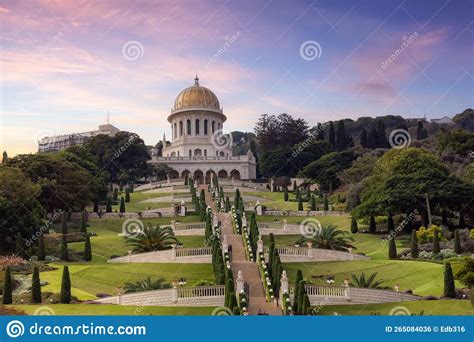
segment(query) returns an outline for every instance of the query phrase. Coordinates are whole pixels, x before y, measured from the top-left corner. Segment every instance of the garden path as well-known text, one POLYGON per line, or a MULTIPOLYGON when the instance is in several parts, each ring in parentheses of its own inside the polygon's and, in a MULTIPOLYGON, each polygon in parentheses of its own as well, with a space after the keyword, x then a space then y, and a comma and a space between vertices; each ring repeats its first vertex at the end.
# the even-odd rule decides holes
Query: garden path
MULTIPOLYGON (((257 315, 260 310, 270 315, 282 315, 282 312, 276 303, 269 303, 266 301, 264 289, 261 280, 257 264, 246 260, 245 252, 241 235, 236 234, 234 233, 229 213, 217 213, 218 218, 222 225, 222 234, 227 236, 228 245, 232 247, 232 261, 231 265, 234 279, 237 279, 238 271, 242 271, 243 280, 249 284, 249 304, 248 311, 250 315, 257 315)), ((207 185, 201 185, 200 188, 205 190, 206 203, 212 208, 213 212, 217 212, 215 204, 212 200, 211 196, 207 189, 207 185)))

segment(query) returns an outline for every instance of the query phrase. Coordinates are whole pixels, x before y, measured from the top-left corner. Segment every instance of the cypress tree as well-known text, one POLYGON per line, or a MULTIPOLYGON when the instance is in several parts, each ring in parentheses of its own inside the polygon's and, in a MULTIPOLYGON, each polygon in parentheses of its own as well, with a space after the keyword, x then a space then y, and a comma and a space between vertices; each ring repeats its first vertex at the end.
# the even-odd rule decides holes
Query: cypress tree
POLYGON ((130 190, 127 188, 126 187, 125 194, 125 202, 128 203, 130 202, 130 190))
POLYGON ((460 241, 459 232, 460 231, 456 229, 454 233, 454 252, 457 254, 462 254, 462 249, 460 241))
POLYGON ((228 196, 226 196, 225 203, 225 211, 228 212, 232 209, 231 208, 230 201, 228 196))
POLYGON ((294 180, 293 183, 293 188, 292 189, 295 194, 296 194, 296 189, 298 188, 297 185, 296 180, 294 180))
POLYGON ((113 192, 113 200, 115 203, 118 199, 118 190, 116 187, 113 192))
POLYGON ((419 250, 417 238, 416 231, 414 230, 412 230, 411 241, 411 257, 415 259, 416 258, 418 258, 419 254, 419 250))
POLYGON ((455 298, 456 294, 455 291, 455 285, 453 273, 450 262, 446 262, 444 272, 444 296, 448 298, 455 298))
POLYGON ((234 310, 237 308, 238 309, 237 299, 235 293, 236 292, 232 292, 230 296, 230 301, 229 305, 230 304, 229 308, 233 311, 234 310))
POLYGON ((301 309, 302 313, 300 314, 304 315, 308 315, 309 311, 311 307, 309 298, 307 294, 305 294, 303 298, 302 311, 301 309))
POLYGON ((284 201, 287 202, 289 198, 288 191, 288 189, 285 185, 284 190, 284 201))
POLYGON ((334 126, 332 121, 330 121, 329 131, 328 136, 328 140, 330 144, 334 147, 336 147, 336 142, 334 126))
POLYGON ((358 231, 358 226, 357 221, 355 217, 352 217, 351 220, 351 233, 356 234, 358 231))
POLYGON ((24 258, 25 256, 24 243, 23 238, 20 232, 19 231, 16 235, 15 242, 15 254, 20 257, 24 258))
POLYGON ((323 141, 324 139, 324 129, 322 127, 321 123, 317 123, 317 127, 316 132, 317 132, 316 136, 316 140, 319 141, 323 141))
POLYGON ((87 233, 86 222, 86 215, 85 211, 82 211, 81 215, 80 224, 80 232, 85 233, 87 233))
POLYGON ((312 211, 316 211, 316 200, 314 195, 311 195, 311 203, 310 210, 312 211))
POLYGON ((84 251, 84 260, 87 261, 91 261, 92 259, 92 253, 91 249, 90 236, 88 235, 87 234, 85 238, 84 251))
POLYGON ((298 200, 298 211, 303 211, 303 204, 301 196, 300 196, 298 200))
POLYGON ((433 254, 439 254, 440 252, 440 246, 439 235, 437 230, 434 231, 433 246, 433 254))
POLYGON ((301 197, 301 195, 299 187, 297 187, 295 192, 295 196, 296 200, 300 201, 299 200, 301 197))
POLYGON ((60 259, 64 261, 68 261, 68 254, 67 239, 65 234, 62 234, 61 239, 61 246, 60 255, 60 259))
POLYGON ((131 182, 130 185, 130 193, 134 193, 134 182, 131 182))
POLYGON ((44 237, 42 233, 39 237, 39 242, 38 240, 39 245, 38 250, 38 254, 37 256, 39 261, 44 261, 46 256, 45 247, 44 237))
POLYGON ((108 196, 106 207, 106 211, 107 213, 111 213, 112 211, 112 199, 109 197, 108 196))
POLYGON ((2 303, 5 304, 12 304, 12 281, 10 268, 8 265, 4 273, 3 293, 2 298, 2 303))
POLYGON ((364 128, 361 133, 360 140, 360 145, 365 148, 369 147, 368 146, 368 141, 367 130, 364 128))
POLYGON ((448 225, 448 221, 447 212, 446 208, 443 208, 442 213, 442 225, 443 225, 447 227, 448 225))
POLYGON ((395 228, 394 223, 393 216, 392 212, 389 211, 388 216, 387 227, 389 232, 393 231, 395 228))
POLYGON ((123 183, 121 180, 119 183, 119 191, 122 192, 123 192, 123 183))
POLYGON ((460 229, 462 229, 466 228, 465 220, 463 211, 460 211, 459 216, 459 221, 458 228, 460 229))
POLYGON ((388 248, 389 246, 388 255, 389 259, 397 259, 397 254, 395 238, 391 237, 390 239, 389 237, 389 243, 388 248))
POLYGON ((98 199, 96 198, 94 198, 93 212, 96 213, 99 211, 99 206, 98 199))
POLYGON ((324 197, 324 205, 323 210, 325 211, 329 211, 329 202, 326 194, 324 197))
MULTIPOLYGON (((297 312, 298 308, 298 297, 299 297, 298 293, 299 289, 299 286, 295 286, 295 289, 293 303, 293 312, 297 312)), ((298 268, 296 276, 296 280, 295 284, 299 284, 303 279, 303 275, 301 270, 299 269, 298 268)))
POLYGON ((41 295, 41 287, 38 267, 36 265, 33 270, 32 279, 32 303, 41 303, 42 300, 41 295))
POLYGON ((376 232, 376 228, 377 229, 374 215, 370 215, 369 230, 369 232, 373 234, 374 233, 376 232))
POLYGON ((304 285, 305 285, 303 280, 298 283, 298 287, 297 294, 298 292, 297 305, 297 309, 296 314, 298 315, 302 315, 303 303, 304 297, 306 294, 305 288, 304 285))
POLYGON ((60 303, 65 304, 69 304, 71 301, 71 285, 69 271, 68 266, 64 266, 62 276, 61 288, 60 295, 60 303))
POLYGON ((119 208, 120 213, 125 213, 126 209, 125 211, 125 203, 124 198, 122 195, 120 202, 120 210, 119 208))
POLYGON ((68 234, 67 219, 66 214, 63 214, 62 216, 61 229, 61 233, 64 234, 68 234))

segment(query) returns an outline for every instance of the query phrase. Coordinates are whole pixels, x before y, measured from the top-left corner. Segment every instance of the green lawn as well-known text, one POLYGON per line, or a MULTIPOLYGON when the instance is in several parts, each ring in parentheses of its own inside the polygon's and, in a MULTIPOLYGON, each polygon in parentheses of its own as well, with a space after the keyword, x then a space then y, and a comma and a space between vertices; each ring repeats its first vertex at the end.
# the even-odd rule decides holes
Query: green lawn
MULTIPOLYGON (((52 309, 55 315, 211 315, 215 307, 167 307, 145 306, 126 306, 110 305, 88 304, 53 304, 48 306, 48 308, 52 309)), ((29 315, 33 315, 36 309, 45 305, 14 305, 15 308, 23 310, 29 315)))
MULTIPOLYGON (((255 191, 250 192, 245 192, 245 195, 251 196, 255 196, 263 198, 269 200, 261 203, 266 206, 268 210, 298 210, 298 201, 284 201, 284 192, 271 192, 255 191)), ((321 211, 323 204, 323 198, 316 198, 316 205, 321 211)), ((310 210, 310 202, 303 202, 303 210, 310 210)), ((289 200, 296 200, 295 195, 291 192, 289 192, 289 200)), ((254 205, 257 203, 254 201, 245 201, 245 205, 254 205)), ((233 195, 228 198, 233 199, 233 195)))
MULTIPOLYGON (((93 220, 89 221, 90 227, 87 228, 88 232, 92 232, 98 235, 91 237, 91 242, 93 257, 92 263, 104 263, 113 255, 126 255, 129 248, 124 245, 125 241, 124 237, 119 237, 118 234, 122 232, 122 225, 125 219, 108 218, 108 219, 93 220)), ((199 247, 203 246, 204 236, 182 236, 177 239, 182 243, 184 247, 199 247)), ((171 218, 158 218, 154 219, 143 219, 141 220, 145 226, 150 225, 157 225, 170 224, 171 218)), ((69 248, 74 251, 83 251, 85 243, 81 242, 67 244, 69 248)), ((186 216, 178 219, 182 222, 199 222, 199 216, 186 216)))
POLYGON ((320 315, 372 315, 378 314, 383 315, 389 315, 391 311, 400 309, 400 312, 406 312, 415 315, 419 315, 423 310, 423 315, 474 315, 474 308, 469 300, 436 300, 426 301, 421 301, 376 304, 360 305, 349 305, 323 306, 321 310, 317 313, 320 315))
MULTIPOLYGON (((117 288, 121 286, 126 282, 132 282, 149 276, 153 278, 164 277, 168 283, 174 281, 181 277, 188 279, 188 285, 193 285, 198 279, 214 279, 211 264, 153 264, 149 263, 135 264, 108 264, 107 260, 113 255, 126 255, 129 248, 124 245, 125 239, 117 234, 121 232, 124 219, 101 219, 89 221, 88 232, 94 232, 97 236, 91 236, 91 243, 93 258, 89 263, 54 263, 50 265, 59 269, 53 271, 41 272, 41 279, 50 283, 43 287, 44 291, 59 292, 62 268, 63 264, 69 265, 73 289, 72 293, 80 299, 85 300, 95 298, 97 293, 115 293, 117 288)), ((203 247, 204 236, 183 236, 177 239, 186 247, 203 247)), ((142 219, 144 225, 170 224, 171 218, 158 218, 156 219, 142 219)), ((73 251, 84 251, 84 242, 68 243, 68 248, 73 251)), ((196 222, 200 220, 196 215, 179 218, 182 222, 196 222)))
MULTIPOLYGON (((335 284, 342 285, 345 278, 350 278, 351 274, 358 275, 363 272, 367 274, 378 273, 377 278, 385 280, 383 285, 393 289, 395 284, 401 284, 401 291, 412 290, 414 294, 425 296, 429 295, 438 296, 442 295, 443 289, 443 265, 431 262, 413 261, 385 260, 366 260, 362 261, 346 261, 324 262, 302 263, 285 263, 283 268, 287 271, 291 283, 295 283, 296 271, 301 269, 305 278, 316 284, 326 285, 326 277, 329 275, 335 275, 335 284)), ((456 286, 463 287, 458 282, 456 286)))
MULTIPOLYGON (((71 276, 72 294, 81 300, 95 299, 97 293, 106 293, 111 295, 116 294, 117 288, 121 287, 127 282, 133 282, 150 276, 152 279, 165 278, 167 283, 176 282, 179 278, 183 277, 187 279, 187 285, 192 286, 200 279, 213 280, 214 278, 211 264, 176 264, 168 263, 164 264, 144 263, 104 264, 67 263, 71 276)), ((46 281, 50 284, 42 287, 43 291, 58 293, 60 289, 62 270, 63 267, 59 264, 54 263, 50 265, 58 268, 54 271, 42 272, 40 276, 42 281, 46 281)))

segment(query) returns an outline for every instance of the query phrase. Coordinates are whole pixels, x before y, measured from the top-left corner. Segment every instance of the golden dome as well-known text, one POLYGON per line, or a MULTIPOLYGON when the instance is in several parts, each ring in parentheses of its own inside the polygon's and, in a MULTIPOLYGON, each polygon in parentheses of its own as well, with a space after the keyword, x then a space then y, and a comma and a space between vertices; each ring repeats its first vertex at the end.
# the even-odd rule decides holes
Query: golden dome
POLYGON ((196 74, 195 83, 194 85, 185 89, 180 92, 176 98, 172 112, 173 113, 190 109, 203 109, 215 111, 222 113, 218 99, 216 95, 212 91, 205 87, 199 85, 199 79, 196 74))

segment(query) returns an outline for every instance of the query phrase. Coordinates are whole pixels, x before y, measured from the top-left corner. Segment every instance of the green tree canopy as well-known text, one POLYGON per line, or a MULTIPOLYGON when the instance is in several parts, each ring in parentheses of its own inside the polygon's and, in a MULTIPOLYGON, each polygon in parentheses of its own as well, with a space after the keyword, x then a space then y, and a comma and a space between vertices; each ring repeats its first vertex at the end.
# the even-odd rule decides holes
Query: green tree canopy
POLYGON ((15 236, 19 233, 24 237, 31 237, 40 227, 42 223, 43 210, 37 198, 39 191, 38 186, 34 185, 29 178, 24 175, 20 169, 4 166, 0 166, 0 242, 1 240, 0 249, 1 252, 13 252, 15 245, 15 236))
POLYGON ((404 149, 393 149, 386 153, 376 162, 373 174, 364 181, 364 188, 361 194, 361 204, 354 210, 354 214, 359 217, 371 214, 382 214, 389 210, 403 213, 413 209, 422 207, 425 202, 425 194, 428 194, 432 206, 437 206, 453 208, 462 208, 472 201, 474 194, 474 186, 450 173, 449 169, 434 156, 425 150, 417 148, 406 148, 404 149))

